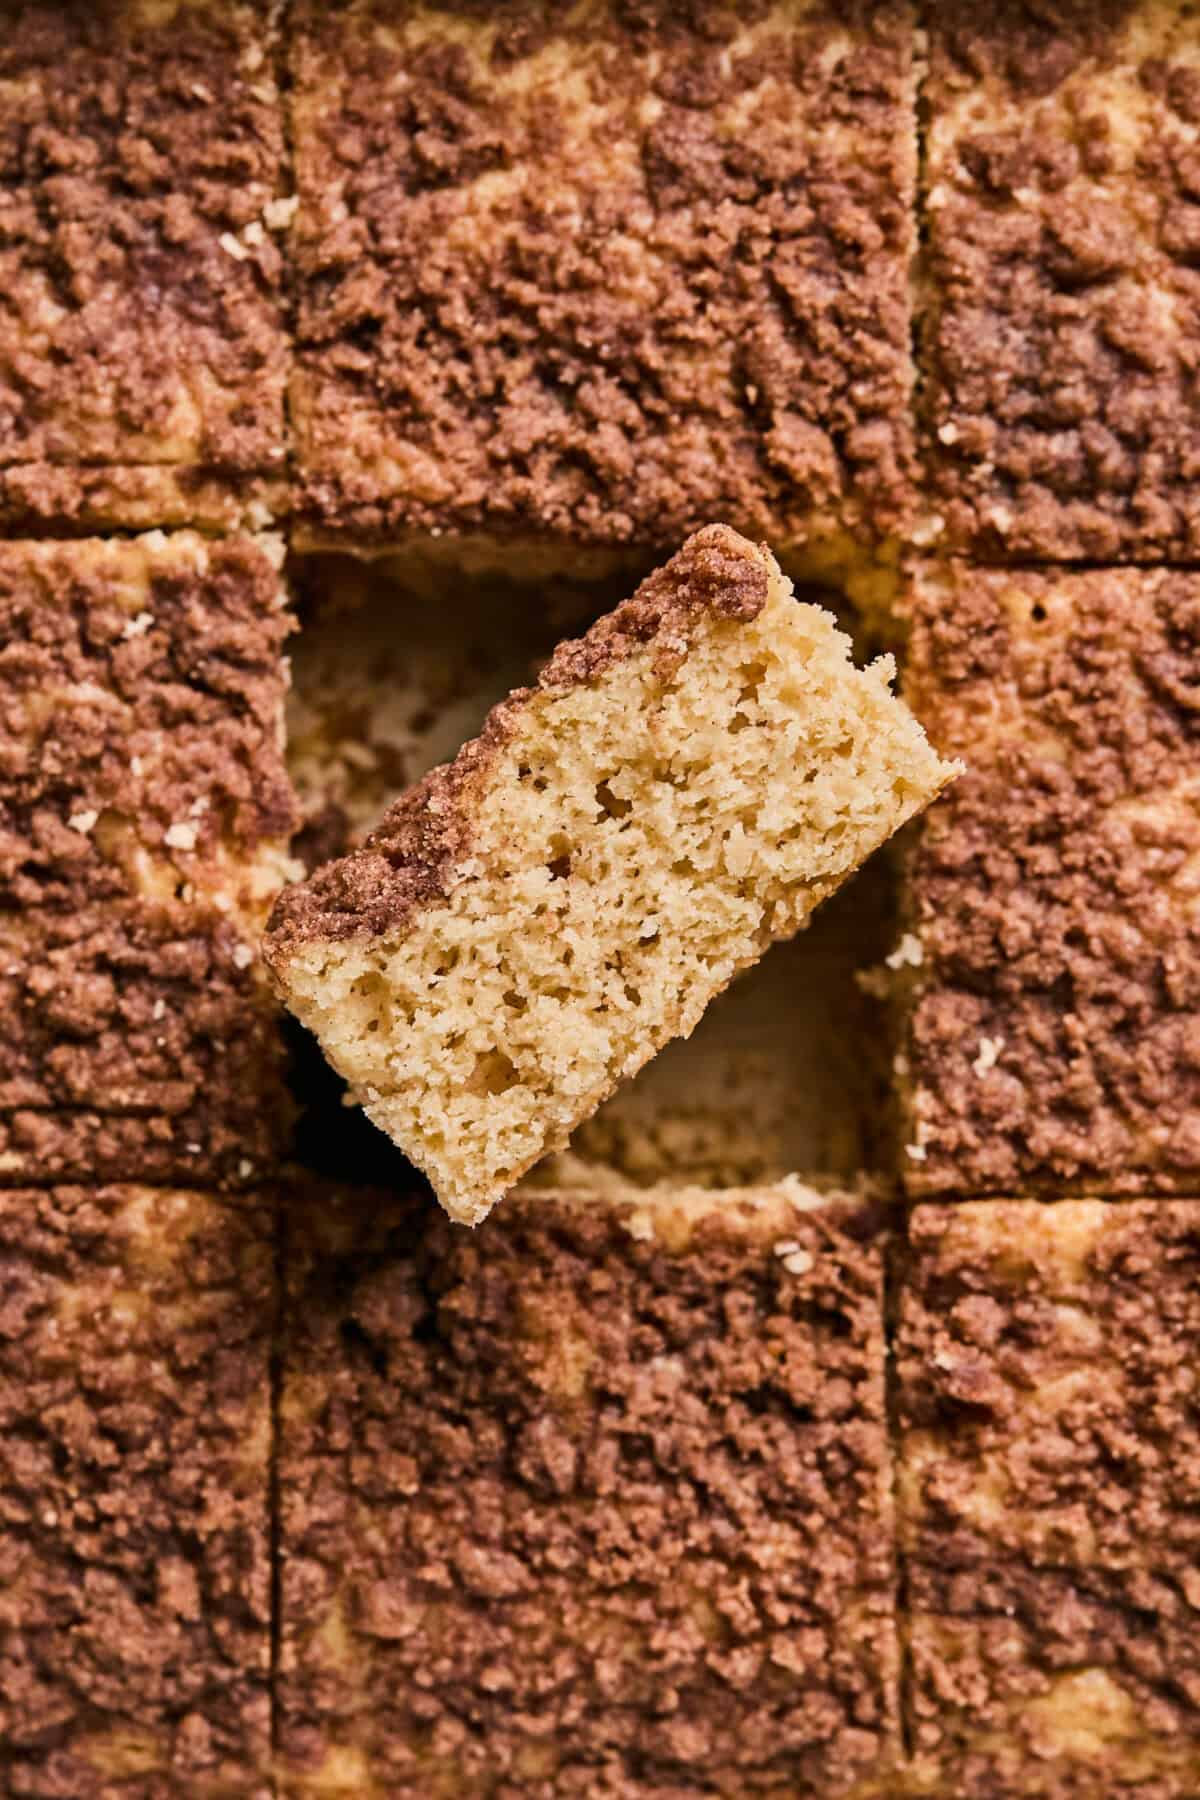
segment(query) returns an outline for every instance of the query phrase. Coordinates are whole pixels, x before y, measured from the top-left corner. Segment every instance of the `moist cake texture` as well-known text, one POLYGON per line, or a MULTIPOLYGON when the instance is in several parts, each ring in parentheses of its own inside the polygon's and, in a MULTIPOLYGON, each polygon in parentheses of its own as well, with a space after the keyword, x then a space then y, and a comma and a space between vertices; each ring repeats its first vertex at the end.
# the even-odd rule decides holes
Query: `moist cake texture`
POLYGON ((67 1175, 75 1155, 102 1156, 91 1172, 119 1178, 247 1179, 280 1153, 289 1123, 275 1008, 257 957, 257 943, 267 912, 291 865, 285 850, 295 814, 282 757, 283 643, 289 624, 274 540, 234 539, 214 543, 184 532, 125 540, 0 544, 0 1114, 0 1179, 67 1175))
POLYGON ((907 1017, 902 1082, 908 1109, 904 1177, 913 1193, 952 1195, 1092 1187, 1104 1192, 1195 1192, 1200 1179, 1200 577, 1179 571, 991 572, 947 565, 925 568, 917 580, 904 694, 939 745, 968 759, 968 771, 923 823, 907 876, 909 927, 902 949, 907 1017))
POLYGON ((491 713, 481 736, 397 802, 364 846, 280 897, 265 952, 284 994, 370 1115, 426 1173, 454 1217, 476 1223, 517 1178, 672 1037, 689 1035, 711 998, 776 939, 794 934, 819 902, 953 775, 890 692, 887 659, 860 673, 828 614, 797 602, 770 555, 723 527, 709 527, 582 639, 561 645, 533 688, 519 691, 491 713))
POLYGON ((292 15, 298 314, 292 410, 297 432, 298 508, 306 541, 341 536, 421 545, 499 543, 511 557, 557 542, 576 558, 588 548, 669 548, 715 517, 779 546, 823 538, 885 539, 907 527, 913 503, 909 278, 916 151, 912 7, 897 0, 838 8, 813 0, 722 8, 674 2, 643 8, 596 0, 567 8, 536 0, 494 8, 388 0, 300 0, 292 15))
POLYGON ((73 507, 90 505, 95 522, 165 524, 186 518, 186 485, 169 481, 167 468, 204 470, 279 476, 284 466, 283 405, 286 365, 278 232, 287 220, 275 0, 4 0, 0 14, 0 465, 30 464, 38 509, 71 523, 73 507), (99 511, 93 484, 54 477, 60 466, 112 465, 99 511))
POLYGON ((1200 120, 1200 10, 1189 0, 1069 0, 1049 8, 1030 0, 1001 0, 982 9, 970 0, 942 0, 927 9, 928 41, 925 221, 928 250, 922 357, 934 503, 950 544, 990 559, 1182 560, 1200 554, 1200 405, 1195 346, 1200 334, 1200 175, 1195 134, 1200 120))
POLYGON ((1138 1796, 1183 1800, 1200 1790, 1200 1643, 1194 1622, 1200 1598, 1200 1200, 1106 1202, 1082 1199, 1054 1202, 1006 1201, 914 1209, 901 1296, 897 1361, 900 1438, 898 1499, 910 1656, 909 1718, 917 1791, 955 1800, 1138 1796))
POLYGON ((698 1792, 790 1798, 879 1793, 898 1748, 891 1498, 883 1397, 882 1232, 879 1208, 859 1198, 815 1193, 793 1179, 777 1187, 722 1194, 677 1191, 628 1200, 520 1194, 475 1234, 461 1233, 428 1203, 353 1191, 295 1196, 281 1414, 282 1590, 278 1736, 282 1795, 467 1797, 662 1796, 698 1792))
POLYGON ((265 1800, 269 1793, 269 1356, 274 1297, 272 1214, 263 1204, 228 1207, 200 1193, 139 1187, 75 1187, 0 1192, 0 1790, 18 1800, 265 1800))

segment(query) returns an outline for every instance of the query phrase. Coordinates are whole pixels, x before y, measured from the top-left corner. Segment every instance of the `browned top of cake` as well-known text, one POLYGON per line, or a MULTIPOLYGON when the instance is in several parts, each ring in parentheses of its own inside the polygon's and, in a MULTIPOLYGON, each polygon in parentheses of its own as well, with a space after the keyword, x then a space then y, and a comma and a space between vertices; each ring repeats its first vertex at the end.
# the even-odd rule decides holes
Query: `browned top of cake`
POLYGON ((725 526, 714 525, 694 534, 670 561, 643 581, 634 596, 596 623, 582 638, 561 643, 542 671, 535 688, 518 689, 491 710, 478 737, 466 745, 452 763, 436 768, 394 803, 360 849, 320 869, 304 884, 286 889, 275 907, 264 949, 269 962, 283 962, 297 945, 313 938, 336 938, 396 928, 412 913, 444 896, 454 866, 467 854, 472 838, 470 794, 511 736, 532 694, 562 691, 596 681, 613 664, 654 646, 655 664, 665 679, 688 651, 697 625, 716 614, 735 623, 755 619, 767 602, 772 565, 765 547, 753 545, 725 526))
POLYGON ((142 850, 202 885, 237 885, 239 860, 248 861, 264 841, 285 839, 295 816, 279 743, 285 672, 280 651, 291 624, 274 561, 255 540, 208 541, 192 534, 110 542, 0 544, 0 905, 76 908, 87 901, 146 892, 175 899, 175 882, 155 888, 137 855, 142 850))
POLYGON ((969 771, 928 816, 912 862, 910 909, 922 952, 907 1046, 916 1094, 916 1153, 905 1173, 916 1191, 999 1192, 1063 1183, 1127 1192, 1188 1187, 1200 1172, 1200 921, 1194 898, 1200 827, 1195 788, 1200 755, 1200 579, 1178 572, 1099 571, 1059 577, 953 569, 921 577, 905 694, 937 743, 966 757, 969 771))
POLYGON ((0 465, 0 533, 7 537, 32 538, 64 534, 89 535, 104 531, 194 527, 217 534, 267 528, 288 510, 286 469, 265 472, 185 464, 109 464, 82 466, 42 461, 0 465))
POLYGON ((280 304, 281 258, 271 227, 284 164, 282 110, 275 77, 275 7, 267 0, 183 0, 163 6, 147 0, 36 0, 30 4, 0 5, 0 402, 0 461, 210 462, 244 469, 277 466, 283 455, 284 336, 280 304))
MULTIPOLYGON (((290 621, 274 556, 257 540, 210 541, 184 533, 127 540, 0 544, 0 1108, 59 1110, 70 1134, 70 1111, 139 1117, 147 1166, 196 1181, 245 1178, 277 1155, 290 1123, 277 1019, 257 963, 257 934, 283 873, 282 853, 295 812, 279 745, 285 672, 281 649, 290 621)), ((136 1137, 92 1123, 84 1136, 106 1140, 104 1167, 133 1178, 143 1173, 136 1137)), ((50 1126, 33 1122, 0 1158, 0 1179, 41 1173, 28 1147, 43 1144, 50 1126)), ((50 1168, 89 1166, 51 1145, 50 1168)))
POLYGON ((1108 1800, 1125 1793, 1140 1800, 1191 1800, 1200 1782, 1200 1722, 1195 1699, 1198 1681, 1194 1611, 1169 1584, 1149 1575, 1122 1597, 1116 1581, 1081 1579, 1074 1571, 997 1563, 963 1572, 922 1563, 912 1569, 907 1590, 913 1613, 907 1716, 912 1751, 903 1792, 947 1800, 1108 1800))
POLYGON ((1170 1800, 1185 1800, 1200 1773, 1200 1659, 1194 1613, 1200 1598, 1200 1482, 1196 1370, 1200 1333, 1200 1202, 997 1202, 914 1210, 896 1350, 902 1440, 899 1508, 913 1619, 913 1739, 916 1752, 956 1750, 933 1790, 940 1794, 1105 1798, 1117 1785, 1170 1800))
POLYGON ((61 1800, 96 1800, 119 1791, 146 1800, 169 1793, 253 1792, 269 1751, 268 1364, 273 1297, 273 1231, 269 1209, 224 1207, 201 1195, 165 1190, 90 1187, 0 1192, 0 1453, 3 1531, 0 1535, 0 1621, 4 1634, 4 1736, 0 1776, 7 1791, 61 1800))
POLYGON ((911 497, 908 265, 912 234, 911 8, 906 4, 711 7, 677 0, 646 8, 605 3, 571 14, 542 0, 491 7, 359 0, 334 8, 309 0, 296 8, 294 62, 300 292, 295 400, 305 513, 317 527, 380 534, 489 531, 595 544, 671 544, 715 515, 772 540, 809 537, 816 516, 885 534, 905 522, 911 497))
POLYGON ((76 1111, 130 1119, 129 1128, 78 1125, 86 1135, 109 1132, 106 1166, 116 1178, 133 1179, 166 1168, 174 1180, 243 1182, 273 1165, 285 1147, 293 1113, 284 1083, 285 1058, 279 1019, 244 936, 227 918, 204 907, 132 905, 110 900, 71 911, 12 921, 0 912, 0 1111, 54 1110, 67 1141, 60 1149, 45 1143, 50 1126, 28 1123, 6 1155, 0 1155, 0 1181, 51 1173, 58 1166, 85 1171, 103 1166, 88 1161, 82 1143, 72 1152, 76 1111), (48 1168, 33 1153, 39 1143, 47 1150, 48 1168))
POLYGON ((787 1212, 787 1239, 773 1246, 750 1197, 705 1196, 703 1209, 674 1208, 660 1232, 642 1200, 629 1206, 537 1195, 466 1234, 436 1213, 381 1196, 319 1194, 295 1213, 298 1253, 282 1411, 284 1528, 281 1747, 288 1768, 316 1773, 333 1745, 360 1756, 362 1778, 397 1791, 419 1776, 427 1795, 663 1794, 703 1768, 706 1787, 725 1794, 840 1793, 894 1748, 891 1564, 883 1420, 880 1219, 873 1208, 841 1200, 822 1212, 787 1212))
POLYGON ((1196 21, 1190 9, 1122 0, 1071 0, 1048 9, 1032 0, 1003 0, 982 8, 967 0, 933 7, 929 17, 927 212, 933 296, 924 345, 931 367, 927 424, 940 509, 953 542, 989 556, 1104 559, 1194 556, 1200 547, 1200 503, 1196 490, 1197 406, 1193 347, 1200 329, 1197 122, 1200 116, 1196 21))
POLYGON ((194 1108, 175 1115, 104 1112, 103 1077, 91 1105, 18 1108, 0 1112, 0 1187, 21 1187, 29 1183, 118 1182, 140 1181, 164 1186, 199 1181, 211 1188, 242 1191, 276 1172, 288 1146, 292 1114, 276 1118, 269 1108, 282 1096, 268 1094, 264 1105, 264 1069, 274 1084, 278 1072, 269 1048, 256 1045, 243 1063, 237 1057, 222 1060, 230 1086, 224 1088, 210 1064, 196 1081, 194 1108))
POLYGON ((991 83, 1027 104, 1060 95, 1065 83, 1080 73, 1102 72, 1128 57, 1127 28, 1138 13, 1149 14, 1155 9, 1136 0, 1060 0, 1051 13, 1028 0, 1000 0, 985 13, 970 8, 965 0, 946 0, 931 23, 931 75, 940 92, 949 95, 971 84, 991 83))
POLYGON ((911 1214, 896 1359, 904 1449, 902 1538, 911 1554, 945 1568, 971 1569, 997 1559, 1122 1574, 1135 1587, 1149 1569, 1165 1579, 1173 1570, 1200 1599, 1200 1442, 1196 1441, 1196 1362, 1200 1339, 1200 1200, 1046 1202, 987 1201, 955 1207, 921 1206, 911 1214))

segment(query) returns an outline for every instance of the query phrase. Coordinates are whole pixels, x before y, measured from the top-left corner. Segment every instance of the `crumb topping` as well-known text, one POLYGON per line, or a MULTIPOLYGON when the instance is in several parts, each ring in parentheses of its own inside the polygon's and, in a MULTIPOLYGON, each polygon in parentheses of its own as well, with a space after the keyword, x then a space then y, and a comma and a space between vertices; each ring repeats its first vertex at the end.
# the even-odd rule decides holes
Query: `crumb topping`
POLYGON ((926 207, 930 284, 923 346, 928 372, 925 424, 935 487, 950 546, 992 559, 1193 559, 1200 548, 1195 449, 1199 422, 1193 347, 1200 329, 1200 286, 1197 281, 1196 20, 1191 6, 1132 5, 1131 0, 1072 0, 1048 9, 1031 0, 1001 0, 983 10, 966 0, 950 0, 930 13, 926 207))
POLYGON ((962 1194, 1095 1186, 1110 1192, 1190 1191, 1200 1175, 1200 921, 1194 902, 1194 870, 1200 849, 1195 770, 1200 767, 1200 581, 1183 572, 1114 570, 1059 575, 978 571, 950 565, 919 579, 905 693, 937 743, 965 757, 969 769, 925 821, 910 867, 909 907, 924 953, 908 1005, 909 1107, 925 1149, 915 1191, 962 1194))
POLYGON ((3 1466, 4 1778, 7 1791, 67 1800, 104 1793, 249 1793, 265 1783, 269 1748, 268 1360, 274 1303, 273 1224, 269 1207, 226 1207, 204 1195, 160 1187, 43 1187, 0 1194, 0 1462, 3 1466))
POLYGON ((284 1589, 280 1742, 285 1768, 313 1783, 350 1756, 365 1782, 446 1792, 657 1794, 696 1777, 726 1795, 832 1792, 880 1770, 895 1753, 895 1671, 883 1406, 880 1217, 871 1207, 833 1196, 820 1212, 800 1212, 772 1193, 765 1227, 740 1194, 728 1220, 719 1195, 705 1194, 684 1235, 669 1196, 661 1223, 644 1195, 626 1205, 539 1194, 468 1234, 394 1197, 318 1194, 301 1207, 283 1402, 284 1589), (788 1272, 771 1250, 783 1217, 810 1265, 788 1272))
POLYGON ((298 211, 294 240, 300 273, 297 368, 291 393, 299 438, 302 516, 317 529, 371 536, 488 532, 581 544, 671 546, 716 516, 774 542, 807 539, 821 519, 883 537, 906 522, 912 498, 908 269, 913 233, 912 20, 908 4, 705 7, 683 0, 646 9, 606 3, 572 15, 569 33, 555 8, 534 0, 490 13, 370 0, 333 9, 311 0, 297 8, 294 62, 298 211))

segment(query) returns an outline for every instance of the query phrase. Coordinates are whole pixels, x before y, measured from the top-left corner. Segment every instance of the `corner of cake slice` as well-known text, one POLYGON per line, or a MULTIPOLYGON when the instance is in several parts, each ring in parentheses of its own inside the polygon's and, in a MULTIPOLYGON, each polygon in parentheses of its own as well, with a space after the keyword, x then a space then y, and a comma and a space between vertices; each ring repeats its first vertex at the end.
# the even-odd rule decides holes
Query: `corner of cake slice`
POLYGON ((890 690, 890 658, 857 671, 845 636, 823 610, 797 601, 769 551, 716 524, 703 530, 580 640, 561 644, 533 687, 515 692, 491 712, 479 737, 396 802, 363 847, 283 894, 266 935, 265 956, 291 1009, 312 1031, 367 1113, 426 1174, 451 1217, 476 1224, 518 1179, 672 1038, 690 1034, 712 998, 774 941, 798 931, 818 904, 955 774, 890 690))

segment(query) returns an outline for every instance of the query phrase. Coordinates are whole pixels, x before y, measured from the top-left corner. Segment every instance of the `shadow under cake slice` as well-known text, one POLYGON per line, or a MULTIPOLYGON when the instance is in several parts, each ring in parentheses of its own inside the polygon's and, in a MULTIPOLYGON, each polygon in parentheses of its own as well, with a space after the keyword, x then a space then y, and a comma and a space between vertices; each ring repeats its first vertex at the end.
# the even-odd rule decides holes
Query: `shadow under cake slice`
POLYGON ((711 999, 775 940, 795 933, 824 898, 954 774, 889 690, 890 664, 854 669, 847 640, 819 608, 798 603, 770 554, 722 526, 708 527, 581 640, 561 644, 534 688, 518 690, 490 714, 481 735, 397 802, 362 848, 282 896, 266 939, 266 958, 287 998, 375 1122, 424 1170, 453 1217, 476 1223, 514 1182, 671 1038, 690 1034, 711 999))

